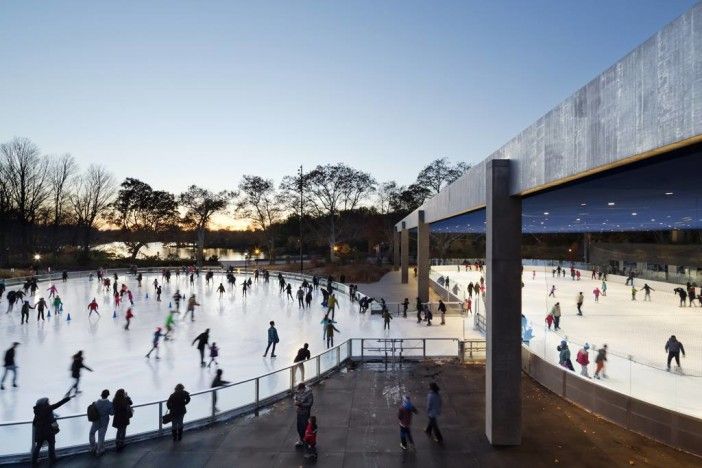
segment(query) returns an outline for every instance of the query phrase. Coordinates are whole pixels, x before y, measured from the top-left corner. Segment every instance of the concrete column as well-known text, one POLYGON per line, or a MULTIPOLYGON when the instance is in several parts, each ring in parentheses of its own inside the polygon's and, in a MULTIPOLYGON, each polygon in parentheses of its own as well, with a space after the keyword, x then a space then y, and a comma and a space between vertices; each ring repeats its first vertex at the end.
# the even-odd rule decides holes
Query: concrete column
POLYGON ((405 222, 402 222, 401 239, 400 256, 401 254, 401 281, 404 285, 408 283, 409 252, 409 233, 406 227, 405 222))
POLYGON ((395 230, 393 234, 393 267, 397 270, 400 266, 400 231, 395 230))
POLYGON ((521 247, 521 199, 510 197, 510 174, 514 161, 497 159, 487 163, 486 200, 486 314, 487 328, 486 332, 487 348, 486 375, 486 435, 491 445, 519 445, 521 441, 521 247))
POLYGON ((425 212, 419 209, 418 214, 417 243, 417 284, 418 296, 422 302, 429 302, 429 281, 430 259, 430 225, 425 222, 425 212))

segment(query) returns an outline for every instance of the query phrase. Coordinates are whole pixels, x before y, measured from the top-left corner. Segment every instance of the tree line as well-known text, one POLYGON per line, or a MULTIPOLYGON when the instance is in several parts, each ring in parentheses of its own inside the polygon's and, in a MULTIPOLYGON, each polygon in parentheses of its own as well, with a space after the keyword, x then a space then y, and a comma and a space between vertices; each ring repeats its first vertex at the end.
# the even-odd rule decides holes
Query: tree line
POLYGON ((340 247, 364 242, 369 246, 391 244, 394 224, 467 170, 469 166, 463 162, 453 163, 446 158, 435 159, 419 172, 415 182, 405 186, 392 181, 378 181, 371 174, 342 163, 319 165, 308 171, 286 176, 277 184, 270 178, 245 173, 231 189, 218 192, 194 185, 179 194, 153 188, 148 182, 127 176, 121 183, 104 167, 93 163, 82 170, 70 154, 44 155, 30 139, 17 137, 0 145, 0 264, 16 259, 21 262, 30 262, 33 254, 42 251, 54 252, 68 246, 74 247, 87 259, 96 234, 102 229, 114 229, 134 259, 148 242, 167 240, 175 233, 190 232, 197 249, 198 261, 202 261, 207 234, 214 216, 221 213, 245 220, 269 258, 274 258, 280 249, 288 252, 304 241, 305 249, 326 250, 331 260, 344 252, 340 247))

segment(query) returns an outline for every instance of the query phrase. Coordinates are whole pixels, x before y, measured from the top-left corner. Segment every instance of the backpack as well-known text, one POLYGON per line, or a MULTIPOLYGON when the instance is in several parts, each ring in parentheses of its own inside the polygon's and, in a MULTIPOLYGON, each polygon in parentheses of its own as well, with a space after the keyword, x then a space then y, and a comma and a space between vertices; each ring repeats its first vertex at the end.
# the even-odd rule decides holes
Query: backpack
POLYGON ((99 413, 95 404, 95 401, 88 406, 87 411, 87 417, 90 422, 94 422, 99 421, 100 417, 99 413))

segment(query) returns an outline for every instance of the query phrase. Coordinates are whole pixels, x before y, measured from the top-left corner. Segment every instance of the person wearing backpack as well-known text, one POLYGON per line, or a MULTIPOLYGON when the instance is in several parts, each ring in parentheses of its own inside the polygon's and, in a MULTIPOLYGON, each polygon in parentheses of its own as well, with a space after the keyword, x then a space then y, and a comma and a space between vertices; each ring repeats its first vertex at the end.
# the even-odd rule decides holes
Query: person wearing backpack
POLYGON ((101 393, 101 398, 92 403, 88 408, 88 418, 92 423, 89 434, 89 442, 92 452, 97 456, 104 454, 104 440, 109 423, 110 415, 114 414, 113 404, 108 398, 110 394, 109 390, 103 390, 101 393), (98 435, 98 439, 96 444, 95 437, 96 431, 98 435))
POLYGON ((585 377, 590 378, 587 366, 590 364, 588 351, 589 349, 589 344, 585 342, 585 345, 578 352, 576 356, 576 361, 581 367, 581 375, 585 377))
POLYGON ((115 441, 117 451, 121 451, 125 445, 126 429, 130 422, 131 417, 133 416, 132 401, 124 389, 118 389, 116 392, 112 402, 114 415, 113 419, 112 426, 117 429, 115 441))

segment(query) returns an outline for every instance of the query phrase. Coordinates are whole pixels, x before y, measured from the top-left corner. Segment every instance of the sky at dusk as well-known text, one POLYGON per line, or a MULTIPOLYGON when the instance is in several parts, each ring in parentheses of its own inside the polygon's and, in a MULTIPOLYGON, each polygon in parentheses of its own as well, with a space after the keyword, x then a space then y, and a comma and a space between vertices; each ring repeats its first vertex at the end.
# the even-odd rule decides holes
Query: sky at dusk
POLYGON ((273 2, 195 1, 46 2, 22 0, 0 2, 0 143, 16 136, 30 137, 46 154, 72 153, 83 167, 92 162, 105 164, 120 181, 127 176, 140 178, 156 188, 178 192, 193 183, 216 190, 235 187, 243 173, 275 178, 294 173, 301 163, 307 168, 329 162, 344 162, 371 173, 379 182, 392 179, 407 185, 428 161, 441 157, 477 163, 695 3, 691 0, 606 0, 574 1, 541 0, 445 1, 289 1, 273 2))

